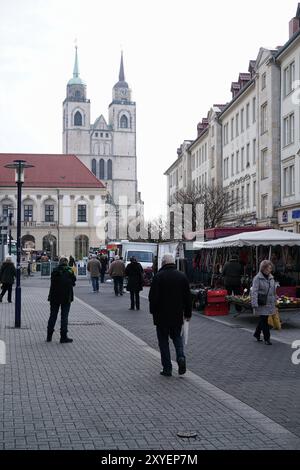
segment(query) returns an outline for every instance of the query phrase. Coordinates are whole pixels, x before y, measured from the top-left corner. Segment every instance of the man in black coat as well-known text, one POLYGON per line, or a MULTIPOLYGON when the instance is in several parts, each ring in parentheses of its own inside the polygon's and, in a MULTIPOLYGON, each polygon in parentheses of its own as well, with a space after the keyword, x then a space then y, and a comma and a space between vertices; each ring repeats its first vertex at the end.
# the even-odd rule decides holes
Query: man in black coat
POLYGON ((227 262, 225 264, 222 271, 222 274, 224 278, 224 284, 225 288, 228 292, 229 295, 233 294, 234 295, 241 295, 241 278, 243 274, 243 268, 236 255, 233 255, 231 259, 227 262))
POLYGON ((171 254, 165 254, 162 260, 162 267, 154 277, 151 286, 149 294, 150 312, 153 316, 154 325, 156 325, 157 334, 161 357, 161 361, 163 368, 161 375, 168 376, 172 376, 172 365, 169 346, 169 337, 172 339, 176 350, 176 357, 178 365, 178 374, 183 375, 186 371, 186 363, 182 338, 181 331, 184 319, 188 321, 191 317, 192 313, 192 305, 189 282, 185 274, 177 270, 175 265, 174 258, 171 254))
POLYGON ((52 271, 51 278, 51 284, 48 299, 50 302, 50 317, 48 322, 47 335, 47 342, 51 342, 59 309, 61 308, 61 334, 60 343, 70 343, 74 340, 67 337, 68 327, 68 319, 71 303, 74 299, 73 288, 76 282, 76 277, 71 267, 68 266, 68 258, 62 257, 59 261, 59 266, 52 271))
POLYGON ((0 302, 2 302, 2 299, 6 292, 7 290, 8 294, 8 302, 11 303, 12 301, 12 288, 16 274, 16 269, 12 261, 11 257, 7 257, 5 261, 2 265, 0 271, 0 281, 2 284, 2 290, 0 296, 0 302))

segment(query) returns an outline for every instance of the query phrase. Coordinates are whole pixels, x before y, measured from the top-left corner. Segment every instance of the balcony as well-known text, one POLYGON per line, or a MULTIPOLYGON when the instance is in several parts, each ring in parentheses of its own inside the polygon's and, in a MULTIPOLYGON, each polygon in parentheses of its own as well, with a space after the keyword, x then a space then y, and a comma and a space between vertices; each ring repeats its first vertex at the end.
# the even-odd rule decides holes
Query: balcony
POLYGON ((44 221, 39 222, 35 221, 22 221, 22 226, 25 227, 34 227, 38 228, 49 227, 55 227, 59 224, 57 223, 59 222, 55 221, 50 222, 44 221))

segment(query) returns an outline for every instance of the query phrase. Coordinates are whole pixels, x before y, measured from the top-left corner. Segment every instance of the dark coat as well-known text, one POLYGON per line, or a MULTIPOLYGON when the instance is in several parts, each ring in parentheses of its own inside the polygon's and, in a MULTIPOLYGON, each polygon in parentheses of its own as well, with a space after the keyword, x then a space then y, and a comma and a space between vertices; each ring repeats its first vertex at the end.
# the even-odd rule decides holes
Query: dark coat
POLYGON ((125 270, 125 274, 128 278, 128 282, 126 288, 127 291, 131 291, 138 292, 142 290, 143 290, 143 269, 140 263, 136 262, 130 262, 132 263, 128 264, 125 270))
POLYGON ((223 268, 222 274, 224 277, 224 285, 230 287, 240 287, 241 285, 241 277, 243 274, 243 268, 241 264, 236 260, 231 260, 227 262, 226 262, 223 268))
POLYGON ((176 326, 180 327, 183 323, 183 318, 190 318, 192 314, 192 303, 189 282, 185 274, 177 270, 175 264, 168 264, 163 266, 153 278, 149 294, 150 311, 153 315, 154 324, 160 326, 176 326))
POLYGON ((51 282, 49 294, 48 299, 50 303, 61 304, 67 304, 73 301, 74 297, 73 290, 73 286, 75 286, 76 281, 76 277, 72 269, 68 266, 63 266, 61 265, 54 269, 51 275, 51 282))
POLYGON ((16 276, 16 269, 13 263, 11 262, 3 262, 3 263, 0 270, 0 281, 4 284, 12 284, 14 283, 14 279, 16 276))

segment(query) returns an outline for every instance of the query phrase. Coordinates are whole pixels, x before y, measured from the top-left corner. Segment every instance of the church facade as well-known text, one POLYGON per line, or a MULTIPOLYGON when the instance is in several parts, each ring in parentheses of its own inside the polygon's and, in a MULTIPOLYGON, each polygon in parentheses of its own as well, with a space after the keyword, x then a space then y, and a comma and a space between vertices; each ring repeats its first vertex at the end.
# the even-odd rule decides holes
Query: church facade
POLYGON ((63 154, 75 154, 87 167, 94 175, 106 185, 109 196, 109 202, 113 203, 115 207, 126 206, 131 206, 140 202, 140 196, 138 192, 137 181, 136 132, 136 103, 131 100, 131 91, 125 79, 123 60, 123 53, 121 57, 119 76, 119 80, 114 86, 112 92, 112 101, 108 108, 108 122, 102 114, 92 124, 90 117, 91 103, 87 96, 87 87, 85 82, 80 78, 78 62, 78 56, 76 47, 73 77, 67 84, 67 95, 63 103, 63 154))

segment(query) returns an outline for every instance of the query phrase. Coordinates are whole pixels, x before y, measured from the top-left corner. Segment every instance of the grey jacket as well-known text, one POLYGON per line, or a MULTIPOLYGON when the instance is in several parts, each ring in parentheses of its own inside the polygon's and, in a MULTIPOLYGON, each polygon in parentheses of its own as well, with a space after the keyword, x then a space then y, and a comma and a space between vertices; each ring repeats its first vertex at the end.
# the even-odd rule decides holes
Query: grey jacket
POLYGON ((265 278, 263 274, 260 272, 254 277, 251 292, 251 305, 255 310, 257 315, 270 315, 275 313, 276 303, 276 295, 275 282, 273 276, 270 274, 268 279, 265 278), (267 301, 266 305, 258 306, 258 294, 267 295, 267 301))

